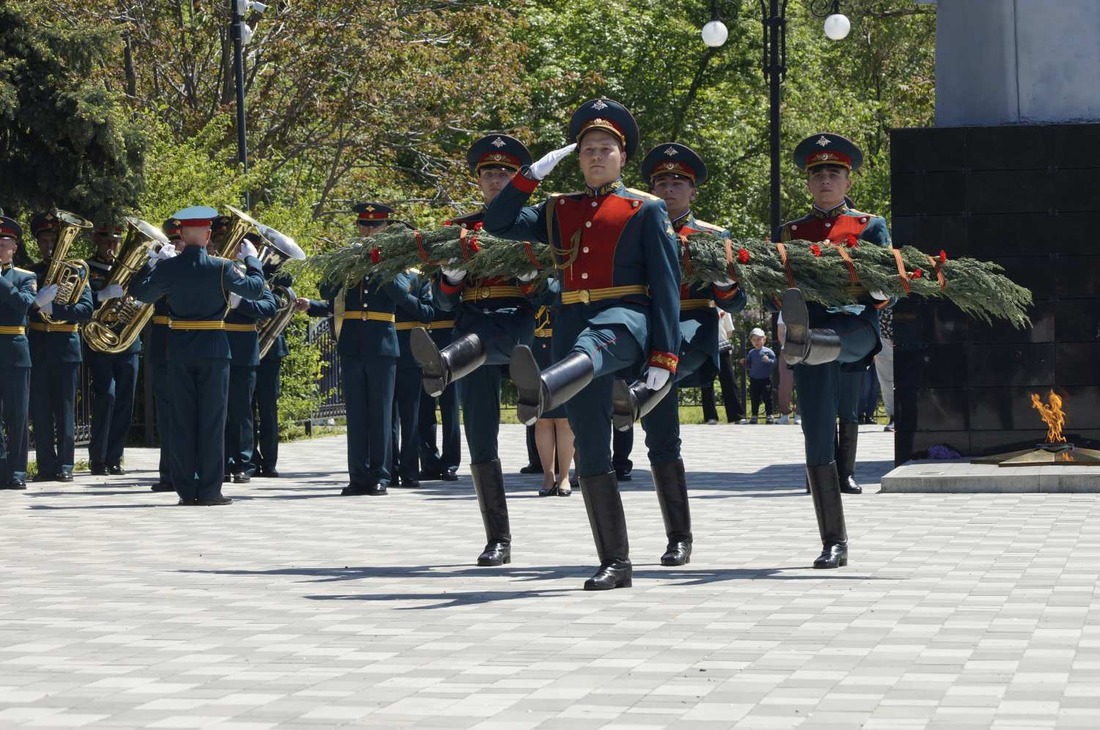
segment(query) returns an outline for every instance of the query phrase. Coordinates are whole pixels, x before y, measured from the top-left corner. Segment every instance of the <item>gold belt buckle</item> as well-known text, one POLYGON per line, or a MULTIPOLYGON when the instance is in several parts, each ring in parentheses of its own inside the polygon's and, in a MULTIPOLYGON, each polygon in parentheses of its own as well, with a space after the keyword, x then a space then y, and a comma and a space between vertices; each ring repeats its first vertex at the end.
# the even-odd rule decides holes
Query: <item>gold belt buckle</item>
POLYGON ((584 304, 589 304, 591 300, 591 295, 590 290, 585 289, 578 292, 580 302, 584 304))
POLYGON ((478 287, 475 294, 476 298, 484 300, 490 298, 492 293, 490 287, 478 287))

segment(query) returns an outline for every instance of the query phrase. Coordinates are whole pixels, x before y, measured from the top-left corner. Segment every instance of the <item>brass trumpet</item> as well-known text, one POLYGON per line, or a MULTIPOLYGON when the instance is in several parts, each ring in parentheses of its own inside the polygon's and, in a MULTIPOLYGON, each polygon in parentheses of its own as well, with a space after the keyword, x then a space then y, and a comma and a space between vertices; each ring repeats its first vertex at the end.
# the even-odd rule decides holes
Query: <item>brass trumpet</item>
MULTIPOLYGON (((93 224, 83 218, 68 211, 56 210, 55 214, 59 223, 58 239, 52 251, 43 286, 56 284, 58 289, 54 302, 62 305, 71 306, 78 303, 88 280, 89 272, 87 264, 78 260, 66 261, 65 257, 73 242, 82 230, 91 229, 93 224)), ((41 316, 46 322, 57 323, 58 321, 42 312, 41 316)))
MULTIPOLYGON (((103 303, 83 329, 85 340, 92 349, 104 353, 122 353, 131 346, 153 314, 153 303, 140 303, 130 295, 126 295, 103 303)), ((172 245, 160 229, 145 221, 132 217, 127 217, 128 230, 106 284, 117 284, 125 290, 131 279, 145 262, 150 251, 157 252, 163 247, 172 245)))
MULTIPOLYGON (((238 221, 247 224, 263 240, 256 256, 265 266, 279 260, 291 259, 304 260, 307 256, 294 239, 276 230, 257 221, 238 209, 228 205, 235 225, 238 221)), ((259 347, 261 360, 266 355, 293 318, 296 295, 290 287, 276 284, 269 280, 267 286, 277 300, 278 308, 276 315, 259 323, 258 327, 259 347)), ((229 251, 221 250, 226 258, 235 253, 236 246, 248 231, 247 227, 229 251)))

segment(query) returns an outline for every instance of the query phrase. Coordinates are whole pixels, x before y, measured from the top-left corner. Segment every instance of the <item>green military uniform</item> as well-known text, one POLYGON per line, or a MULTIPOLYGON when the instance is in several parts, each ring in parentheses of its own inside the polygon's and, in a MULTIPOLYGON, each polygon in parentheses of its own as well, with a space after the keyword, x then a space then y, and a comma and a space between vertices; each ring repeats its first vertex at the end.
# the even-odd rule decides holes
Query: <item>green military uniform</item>
MULTIPOLYGON (((813 567, 833 568, 847 564, 847 538, 836 459, 836 418, 841 405, 841 383, 844 366, 864 368, 880 348, 878 310, 890 302, 866 295, 859 304, 830 309, 813 302, 805 302, 797 288, 786 291, 782 305, 786 334, 783 357, 793 368, 799 399, 806 453, 807 475, 824 548, 813 567)), ((814 209, 811 214, 785 224, 775 234, 776 241, 806 240, 846 246, 863 240, 873 245, 891 246, 885 219, 850 209, 847 199, 829 210, 814 209)), ((799 169, 810 171, 825 164, 856 171, 862 162, 862 152, 852 142, 840 136, 826 133, 809 137, 797 146, 794 156, 799 169)), ((850 443, 853 462, 855 444, 850 443)))
MULTIPOLYGON (((220 493, 224 470, 224 436, 228 395, 230 350, 223 319, 230 292, 252 301, 261 298, 265 289, 262 266, 256 256, 246 256, 243 263, 209 256, 203 246, 190 243, 178 256, 144 266, 132 280, 129 293, 140 301, 154 301, 162 296, 166 297, 169 313, 168 349, 171 414, 169 436, 172 440, 172 482, 183 504, 223 504, 230 501, 220 493)), ((217 212, 211 208, 197 206, 178 211, 173 217, 181 221, 182 227, 208 230, 217 212)))
MULTIPOLYGON (((35 273, 8 263, 0 265, 0 414, 6 436, 0 438, 0 489, 24 489, 29 447, 27 430, 28 402, 31 361, 30 350, 26 332, 29 310, 34 302, 37 289, 35 273)), ((11 218, 0 216, 0 239, 5 239, 11 245, 18 245, 22 235, 21 227, 11 218)))
MULTIPOLYGON (((90 288, 85 285, 77 303, 68 306, 52 301, 48 323, 38 307, 32 307, 28 335, 32 362, 30 396, 30 412, 34 431, 37 468, 36 482, 55 481, 71 482, 75 458, 75 408, 80 364, 83 360, 79 323, 91 319, 93 306, 90 288)), ((32 234, 36 235, 59 228, 58 219, 52 212, 35 214, 31 220, 32 234)), ((49 264, 48 259, 30 266, 37 278, 38 289, 42 289, 49 264)))

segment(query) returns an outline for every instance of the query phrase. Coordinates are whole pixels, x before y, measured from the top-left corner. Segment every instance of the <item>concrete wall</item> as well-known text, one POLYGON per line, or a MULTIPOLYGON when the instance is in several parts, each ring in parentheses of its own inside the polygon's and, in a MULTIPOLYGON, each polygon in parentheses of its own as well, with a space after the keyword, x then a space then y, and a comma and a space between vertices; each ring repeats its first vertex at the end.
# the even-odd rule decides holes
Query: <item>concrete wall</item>
POLYGON ((936 126, 955 126, 1100 121, 1100 0, 948 0, 937 3, 936 126))

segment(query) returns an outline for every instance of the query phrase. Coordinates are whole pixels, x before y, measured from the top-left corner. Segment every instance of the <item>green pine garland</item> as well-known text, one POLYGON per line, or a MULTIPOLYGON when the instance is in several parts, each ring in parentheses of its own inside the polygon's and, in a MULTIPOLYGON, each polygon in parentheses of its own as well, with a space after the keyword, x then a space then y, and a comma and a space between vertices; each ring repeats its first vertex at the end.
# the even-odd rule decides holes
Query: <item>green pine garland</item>
MULTIPOLYGON (((901 272, 893 249, 853 239, 847 244, 814 243, 801 240, 782 243, 793 282, 807 299, 829 306, 854 303, 870 291, 880 291, 896 299, 912 295, 950 300, 964 312, 986 323, 1002 318, 1021 330, 1031 324, 1026 311, 1032 302, 1031 292, 1004 276, 1002 267, 994 263, 971 258, 949 259, 944 252, 932 257, 911 246, 900 246, 901 272), (851 260, 851 270, 841 255, 841 250, 851 260)), ((731 242, 732 264, 727 268, 726 240, 714 235, 701 233, 688 236, 690 263, 684 273, 684 283, 705 285, 728 278, 729 268, 749 295, 776 297, 791 286, 777 243, 749 239, 731 242)))
MULTIPOLYGON (((1026 312, 1032 301, 1030 291, 1007 278, 999 265, 971 258, 948 259, 943 253, 933 258, 908 245, 897 249, 903 266, 900 272, 894 250, 852 238, 848 243, 837 244, 794 241, 781 244, 786 255, 785 267, 778 243, 749 239, 733 241, 708 233, 694 233, 686 239, 683 278, 684 284, 705 286, 734 277, 750 296, 777 297, 792 284, 786 272, 807 299, 829 306, 855 303, 870 291, 881 291, 894 298, 913 296, 948 299, 970 315, 985 322, 1000 318, 1021 329, 1031 324, 1026 312)), ((517 242, 499 238, 480 230, 466 230, 459 226, 448 226, 428 231, 388 230, 371 237, 352 239, 348 247, 312 256, 306 265, 320 272, 323 279, 351 286, 367 276, 384 282, 411 268, 432 276, 451 261, 473 278, 511 277, 538 269, 541 278, 554 272, 552 252, 547 244, 517 242)))

